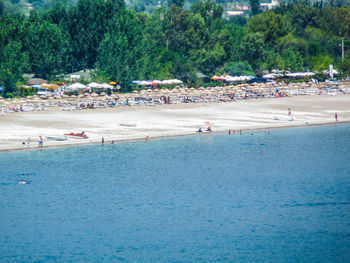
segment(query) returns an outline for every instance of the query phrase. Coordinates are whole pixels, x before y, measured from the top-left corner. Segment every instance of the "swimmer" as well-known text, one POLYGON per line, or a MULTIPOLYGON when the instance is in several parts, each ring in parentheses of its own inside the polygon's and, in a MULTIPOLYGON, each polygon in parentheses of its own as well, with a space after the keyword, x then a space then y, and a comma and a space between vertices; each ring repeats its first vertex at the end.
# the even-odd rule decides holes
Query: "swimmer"
POLYGON ((148 141, 150 140, 149 136, 146 136, 145 140, 148 141))
POLYGON ((228 134, 231 135, 231 130, 228 130, 228 134))
POLYGON ((25 180, 21 180, 23 181, 17 181, 17 184, 29 184, 29 182, 25 180))
POLYGON ((114 144, 114 140, 113 141, 112 139, 111 144, 114 144))

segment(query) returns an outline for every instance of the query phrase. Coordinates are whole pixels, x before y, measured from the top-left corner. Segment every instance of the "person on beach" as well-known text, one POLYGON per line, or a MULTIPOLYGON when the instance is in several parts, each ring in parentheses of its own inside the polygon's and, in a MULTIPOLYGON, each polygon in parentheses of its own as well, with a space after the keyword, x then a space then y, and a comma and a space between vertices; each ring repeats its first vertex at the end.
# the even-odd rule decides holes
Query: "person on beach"
POLYGON ((39 136, 39 147, 42 147, 43 145, 43 140, 41 136, 39 136))
POLYGON ((201 127, 200 129, 199 127, 198 132, 201 133, 202 131, 201 127))
POLYGON ((212 131, 210 127, 210 125, 206 130, 206 131, 211 132, 212 131))
POLYGON ((31 140, 28 136, 27 141, 27 145, 29 148, 29 146, 31 142, 31 140))
POLYGON ((291 110, 292 109, 288 108, 288 116, 291 117, 291 110))
POLYGON ((335 114, 335 120, 338 121, 338 115, 336 111, 335 114))
POLYGON ((101 143, 104 144, 104 137, 102 137, 101 143))

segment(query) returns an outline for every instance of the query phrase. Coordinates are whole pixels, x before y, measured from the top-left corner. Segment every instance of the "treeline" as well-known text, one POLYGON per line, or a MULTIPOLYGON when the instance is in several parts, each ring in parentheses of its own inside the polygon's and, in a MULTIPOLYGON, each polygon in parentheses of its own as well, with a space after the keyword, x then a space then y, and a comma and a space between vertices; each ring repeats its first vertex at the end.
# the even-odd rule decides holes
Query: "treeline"
POLYGON ((95 69, 95 79, 105 80, 112 79, 116 80, 126 87, 134 79, 157 79, 178 78, 188 82, 192 85, 197 83, 196 72, 201 72, 208 75, 226 73, 231 75, 259 73, 263 70, 277 69, 294 71, 327 69, 328 65, 332 63, 345 73, 349 73, 350 59, 347 51, 344 62, 341 62, 341 37, 345 37, 345 47, 349 45, 350 33, 350 8, 317 8, 304 5, 286 4, 272 11, 267 11, 253 17, 248 21, 244 18, 222 19, 223 7, 210 2, 196 1, 188 11, 181 7, 183 1, 175 0, 169 9, 159 8, 151 15, 135 12, 126 8, 123 0, 79 0, 76 6, 67 6, 59 2, 48 10, 40 12, 34 11, 30 16, 14 15, 0 15, 0 84, 9 90, 22 78, 23 73, 33 73, 38 77, 55 80, 64 74, 84 69, 95 69))

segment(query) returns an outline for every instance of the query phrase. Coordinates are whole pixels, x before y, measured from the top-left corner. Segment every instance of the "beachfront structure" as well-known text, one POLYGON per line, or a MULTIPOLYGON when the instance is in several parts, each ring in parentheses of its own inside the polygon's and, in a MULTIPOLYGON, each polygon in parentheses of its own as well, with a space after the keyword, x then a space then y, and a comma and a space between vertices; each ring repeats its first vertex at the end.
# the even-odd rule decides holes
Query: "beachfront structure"
POLYGON ((184 83, 180 80, 176 79, 170 79, 168 80, 145 80, 139 81, 137 80, 132 82, 132 84, 135 84, 139 86, 149 86, 166 85, 175 85, 184 83))
POLYGON ((278 6, 279 6, 279 4, 277 0, 272 0, 271 3, 261 3, 260 5, 260 9, 263 10, 270 10, 278 6))

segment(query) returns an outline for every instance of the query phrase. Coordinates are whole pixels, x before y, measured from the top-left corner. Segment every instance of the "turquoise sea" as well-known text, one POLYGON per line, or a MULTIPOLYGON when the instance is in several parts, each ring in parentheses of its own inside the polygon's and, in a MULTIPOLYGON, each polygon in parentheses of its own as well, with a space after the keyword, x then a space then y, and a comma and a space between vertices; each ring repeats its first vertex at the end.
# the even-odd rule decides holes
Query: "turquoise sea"
POLYGON ((331 125, 326 126, 264 131, 239 134, 213 134, 123 143, 28 151, 0 153, 0 262, 349 262, 350 256, 350 125, 331 125), (25 180, 30 184, 16 184, 25 180))

